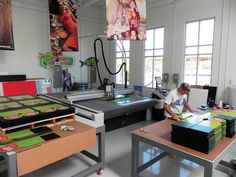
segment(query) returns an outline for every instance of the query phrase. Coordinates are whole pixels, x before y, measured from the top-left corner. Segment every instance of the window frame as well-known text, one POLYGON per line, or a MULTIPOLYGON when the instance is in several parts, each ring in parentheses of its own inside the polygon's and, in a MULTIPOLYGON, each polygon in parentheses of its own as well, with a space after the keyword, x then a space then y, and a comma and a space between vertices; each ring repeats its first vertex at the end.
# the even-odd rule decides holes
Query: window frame
MULTIPOLYGON (((155 62, 155 58, 159 58, 162 57, 162 68, 163 70, 164 62, 164 58, 165 54, 164 56, 165 50, 165 26, 158 26, 160 27, 155 27, 147 29, 147 31, 152 30, 154 30, 153 41, 152 40, 153 44, 153 48, 151 49, 146 49, 145 46, 145 41, 144 43, 144 56, 143 54, 144 60, 144 73, 143 77, 144 87, 153 89, 154 88, 156 87, 154 75, 155 74, 154 70, 155 66, 154 64, 155 62), (145 66, 146 58, 152 58, 152 82, 148 83, 150 84, 145 85, 145 66), (155 31, 156 29, 160 29, 163 28, 163 48, 155 48, 155 39, 156 35, 155 31), (163 55, 155 55, 155 51, 158 50, 163 50, 163 55), (145 55, 146 53, 146 51, 152 51, 152 55, 148 56, 145 55), (150 86, 147 85, 152 85, 150 86)), ((163 73, 162 71, 161 78, 163 74, 163 73)))
MULTIPOLYGON (((186 72, 185 68, 186 56, 197 56, 196 67, 196 77, 194 85, 201 85, 199 84, 198 83, 198 77, 202 75, 199 75, 199 65, 200 59, 198 58, 202 57, 200 56, 211 55, 211 69, 210 80, 209 84, 211 84, 212 80, 213 65, 214 47, 215 42, 214 41, 216 20, 215 19, 217 18, 213 17, 208 17, 210 18, 204 18, 197 20, 187 21, 185 24, 185 28, 184 51, 184 83, 185 81, 186 72), (200 36, 201 22, 208 20, 214 20, 213 31, 213 37, 212 44, 208 44, 200 45, 200 36), (186 45, 187 39, 187 24, 192 23, 194 22, 198 22, 199 23, 198 28, 198 41, 197 45, 186 45), (199 49, 202 47, 206 47, 207 46, 212 46, 212 53, 199 53, 199 49), (197 53, 193 54, 186 54, 186 48, 190 48, 188 47, 196 47, 197 49, 197 53)), ((203 84, 206 85, 208 84, 203 84)))
MULTIPOLYGON (((114 56, 115 60, 114 67, 115 72, 119 71, 117 69, 117 60, 122 60, 122 63, 126 62, 126 67, 127 71, 128 71, 130 71, 130 67, 129 69, 130 63, 130 40, 116 40, 118 41, 114 41, 114 56), (129 43, 129 50, 122 51, 124 50, 122 49, 119 51, 116 50, 119 44, 116 43, 119 42, 121 43, 125 41, 128 41, 129 43), (122 57, 117 57, 117 53, 118 55, 120 52, 121 56, 122 57), (126 53, 129 53, 128 58, 126 54, 126 53)), ((121 72, 122 83, 121 81, 121 83, 117 83, 117 75, 114 76, 115 85, 116 84, 124 85, 125 83, 124 68, 122 68, 120 72, 121 72)), ((129 72, 128 72, 127 76, 127 84, 129 84, 129 72)))

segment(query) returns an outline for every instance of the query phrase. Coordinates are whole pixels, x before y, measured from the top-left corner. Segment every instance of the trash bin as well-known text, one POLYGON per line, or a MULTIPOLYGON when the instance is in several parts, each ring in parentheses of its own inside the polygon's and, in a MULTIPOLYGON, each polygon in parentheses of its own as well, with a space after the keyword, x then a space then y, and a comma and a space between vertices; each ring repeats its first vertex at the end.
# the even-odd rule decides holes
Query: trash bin
POLYGON ((164 99, 160 99, 160 97, 153 93, 152 94, 152 98, 156 99, 158 100, 157 105, 154 105, 156 106, 152 108, 152 118, 155 120, 160 121, 165 119, 164 112, 165 112, 164 107, 164 99))

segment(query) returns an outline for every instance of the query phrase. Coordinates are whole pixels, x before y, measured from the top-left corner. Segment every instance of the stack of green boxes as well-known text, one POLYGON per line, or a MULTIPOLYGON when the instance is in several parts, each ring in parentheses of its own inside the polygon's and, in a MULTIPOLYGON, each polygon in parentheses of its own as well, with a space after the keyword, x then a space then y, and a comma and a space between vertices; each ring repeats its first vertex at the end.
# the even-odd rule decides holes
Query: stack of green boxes
POLYGON ((226 116, 226 127, 228 124, 228 130, 226 130, 226 135, 227 137, 231 137, 234 136, 235 132, 236 134, 236 128, 235 124, 236 118, 236 111, 234 110, 221 110, 223 111, 219 111, 211 112, 211 116, 213 117, 217 117, 217 118, 222 116, 226 116), (233 125, 234 129, 234 133, 231 129, 231 131, 229 130, 231 125, 233 125), (232 123, 230 119, 231 119, 234 118, 234 124, 232 123))
POLYGON ((209 120, 211 121, 203 121, 198 124, 199 125, 200 125, 212 128, 214 129, 215 145, 216 146, 222 139, 222 127, 221 123, 213 121, 209 120))
POLYGON ((196 150, 205 153, 209 153, 213 148, 214 150, 215 144, 215 131, 213 128, 206 126, 204 126, 197 124, 189 128, 188 132, 189 136, 189 147, 196 150))
POLYGON ((221 115, 217 115, 213 118, 217 118, 224 119, 226 122, 226 137, 230 137, 230 138, 234 136, 235 134, 235 128, 236 130, 235 125, 235 120, 236 118, 231 116, 221 115))
POLYGON ((218 118, 213 118, 210 120, 221 123, 222 135, 222 140, 226 135, 226 120, 218 118))
POLYGON ((225 121, 222 121, 222 123, 216 121, 195 117, 191 117, 183 120, 172 125, 172 130, 171 134, 172 142, 183 145, 196 150, 204 153, 208 153, 222 140, 225 135, 226 125, 225 121))

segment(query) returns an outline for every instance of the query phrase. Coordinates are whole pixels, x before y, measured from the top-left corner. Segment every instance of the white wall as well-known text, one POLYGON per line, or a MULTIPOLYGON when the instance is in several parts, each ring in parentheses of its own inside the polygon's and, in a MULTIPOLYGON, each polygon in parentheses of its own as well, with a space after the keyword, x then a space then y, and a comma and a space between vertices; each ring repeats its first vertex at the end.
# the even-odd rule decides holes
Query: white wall
MULTIPOLYGON (((164 72, 172 74, 175 73, 180 73, 182 82, 183 78, 184 57, 184 37, 185 23, 189 21, 215 17, 215 23, 214 51, 212 73, 212 85, 218 86, 218 94, 220 99, 228 100, 227 89, 231 83, 236 83, 235 75, 236 71, 234 67, 236 64, 235 58, 236 54, 235 46, 236 40, 236 0, 231 0, 160 0, 148 5, 147 16, 148 28, 164 26, 165 28, 164 72)), ((0 72, 7 72, 10 74, 26 74, 28 78, 50 78, 52 75, 51 71, 40 67, 37 56, 39 52, 45 52, 49 51, 49 31, 48 8, 48 0, 13 0, 12 5, 15 51, 6 51, 0 50, 0 72)), ((105 8, 99 9, 94 7, 78 8, 79 30, 79 34, 81 38, 79 43, 80 47, 80 52, 64 53, 64 55, 73 56, 76 58, 76 65, 68 69, 75 78, 77 82, 87 82, 87 74, 86 67, 81 69, 79 63, 79 59, 84 60, 90 56, 94 56, 93 47, 93 42, 96 36, 82 38, 85 36, 102 33, 106 29, 105 8)), ((139 85, 143 85, 143 42, 139 41, 131 42, 130 77, 130 81, 131 85, 135 84, 139 85)), ((106 58, 109 66, 113 69, 114 63, 114 43, 104 40, 105 46, 104 46, 106 58)), ((102 77, 109 77, 112 79, 105 70, 98 44, 98 49, 100 61, 99 62, 102 77)), ((170 80, 169 88, 173 88, 172 78, 170 80)), ((153 90, 145 89, 147 95, 153 90)))
POLYGON ((184 64, 184 53, 185 31, 185 26, 186 22, 202 19, 215 17, 215 23, 214 52, 212 70, 212 78, 211 85, 218 85, 219 72, 219 63, 221 51, 221 46, 222 16, 223 0, 197 0, 199 1, 191 0, 183 0, 179 1, 173 1, 165 5, 159 5, 159 7, 148 10, 148 14, 150 22, 148 24, 148 28, 163 26, 165 27, 165 40, 164 67, 163 71, 170 74, 170 79, 169 88, 173 88, 175 85, 172 80, 173 73, 180 73, 180 82, 184 81, 183 80, 184 64), (157 20, 156 17, 160 17, 157 20))
MULTIPOLYGON (((184 61, 185 23, 190 21, 214 17, 215 19, 214 49, 212 69, 212 76, 211 85, 218 86, 218 95, 219 99, 224 99, 227 103, 227 99, 224 95, 225 91, 229 85, 229 81, 227 81, 227 73, 232 73, 227 67, 232 65, 232 62, 227 62, 233 55, 230 57, 228 54, 228 49, 234 44, 227 40, 231 39, 235 39, 234 35, 229 33, 232 27, 228 25, 234 23, 236 15, 231 12, 235 11, 235 1, 217 0, 180 0, 161 7, 156 9, 149 10, 148 13, 152 13, 153 16, 161 16, 166 19, 162 23, 166 30, 165 33, 165 37, 169 37, 169 39, 165 38, 165 44, 166 49, 165 53, 165 57, 164 72, 170 72, 170 74, 179 73, 181 77, 181 82, 183 81, 184 61), (172 17, 172 22, 170 18, 165 18, 171 15, 172 17), (157 11, 158 11, 162 14, 157 14, 157 11), (161 9, 164 11, 160 12, 160 10, 161 9), (170 54, 172 56, 169 58, 170 54), (172 42, 172 45, 169 43, 172 42)), ((157 27, 162 25, 156 22, 157 27)), ((150 21, 155 24, 155 19, 150 21)), ((171 88, 173 88, 175 84, 171 84, 171 88)), ((148 27, 151 27, 148 23, 148 27)))
POLYGON ((174 32, 174 36, 172 64, 172 71, 181 74, 181 81, 183 81, 184 59, 183 61, 184 55, 185 25, 186 22, 200 19, 209 18, 215 17, 215 31, 214 44, 215 42, 214 48, 213 65, 212 70, 213 68, 212 75, 212 85, 217 85, 216 72, 214 71, 218 70, 219 50, 219 42, 221 23, 221 0, 207 0, 203 1, 203 0, 198 1, 190 0, 187 0, 176 3, 176 6, 174 24, 175 25, 174 32))
MULTIPOLYGON (((49 29, 50 31, 49 21, 48 0, 13 0, 12 4, 13 24, 13 31, 15 47, 15 51, 6 51, 0 50, 0 73, 6 72, 10 74, 26 74, 28 78, 52 78, 52 71, 47 69, 42 68, 39 63, 38 52, 47 52, 50 50, 49 45, 49 29)), ((74 56, 76 60, 75 66, 69 68, 69 70, 75 78, 76 82, 87 82, 87 72, 86 67, 80 68, 79 60, 84 60, 89 57, 93 55, 93 38, 84 38, 79 40, 79 44, 80 52, 64 52, 64 56, 74 56)), ((84 8, 79 8, 78 10, 79 32, 79 36, 85 36, 91 34, 98 34, 100 26, 99 24, 100 18, 100 14, 101 10, 97 8, 91 7, 84 8)))
MULTIPOLYGON (((164 62, 163 71, 170 74, 171 77, 173 73, 180 73, 180 82, 183 82, 184 58, 185 25, 185 23, 190 21, 215 17, 214 51, 212 69, 212 78, 211 85, 218 86, 218 99, 228 100, 227 89, 232 82, 236 83, 235 75, 236 71, 234 68, 236 62, 235 58, 236 54, 235 46, 236 38, 236 4, 235 0, 164 0, 166 1, 161 0, 148 4, 147 15, 147 20, 148 28, 151 28, 165 26, 165 39, 164 62)), ((143 42, 139 41, 135 42, 131 42, 130 77, 131 85, 135 84, 142 85, 143 83, 143 42)), ((175 85, 170 76, 169 88, 173 88, 175 85)), ((145 89, 145 94, 149 94, 153 91, 149 89, 145 89)), ((111 63, 114 63, 114 58, 111 58, 111 63)), ((109 50, 106 52, 114 52, 109 50)))
POLYGON ((225 66, 223 72, 224 74, 220 81, 220 84, 222 84, 222 87, 226 89, 224 91, 225 95, 224 100, 228 100, 228 89, 230 85, 235 86, 236 86, 236 68, 235 70, 236 62, 236 52, 235 48, 236 40, 236 2, 235 0, 232 0, 229 6, 229 15, 228 24, 226 24, 227 28, 226 32, 226 36, 227 40, 225 52, 226 53, 223 59, 221 60, 225 60, 225 66))
MULTIPOLYGON (((100 29, 100 25, 99 23, 101 10, 97 8, 93 7, 86 7, 82 8, 78 8, 79 31, 79 41, 80 49, 79 56, 76 58, 83 61, 84 61, 88 58, 94 56, 93 43, 96 37, 96 34, 98 34, 100 29)), ((87 67, 85 66, 81 68, 78 60, 77 61, 77 65, 74 69, 72 73, 76 76, 76 80, 80 82, 87 82, 88 77, 87 74, 87 67)))
POLYGON ((51 77, 51 72, 39 66, 39 61, 37 57, 38 52, 48 51, 49 45, 49 37, 48 39, 49 34, 48 13, 46 10, 46 5, 43 1, 33 4, 27 4, 16 1, 13 1, 12 4, 13 31, 14 41, 15 47, 15 51, 6 51, 0 50, 0 72, 6 72, 10 74, 26 74, 28 78, 38 78, 47 77, 45 78, 51 77))

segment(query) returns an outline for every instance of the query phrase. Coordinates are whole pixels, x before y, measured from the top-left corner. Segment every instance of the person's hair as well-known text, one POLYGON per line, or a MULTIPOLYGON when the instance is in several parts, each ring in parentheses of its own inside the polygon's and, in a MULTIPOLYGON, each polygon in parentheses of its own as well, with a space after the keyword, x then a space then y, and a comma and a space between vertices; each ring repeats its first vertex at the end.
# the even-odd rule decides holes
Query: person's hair
POLYGON ((183 83, 180 85, 180 89, 181 88, 184 90, 190 91, 190 85, 187 83, 183 83))

